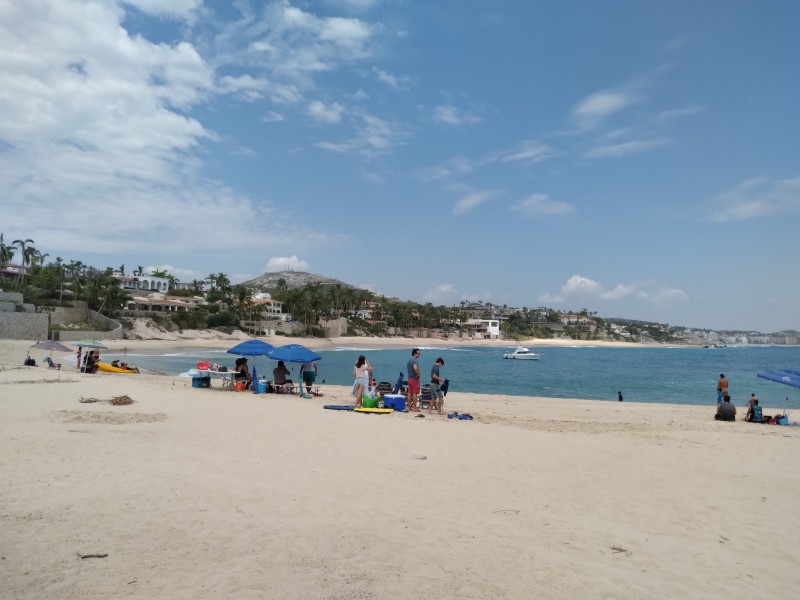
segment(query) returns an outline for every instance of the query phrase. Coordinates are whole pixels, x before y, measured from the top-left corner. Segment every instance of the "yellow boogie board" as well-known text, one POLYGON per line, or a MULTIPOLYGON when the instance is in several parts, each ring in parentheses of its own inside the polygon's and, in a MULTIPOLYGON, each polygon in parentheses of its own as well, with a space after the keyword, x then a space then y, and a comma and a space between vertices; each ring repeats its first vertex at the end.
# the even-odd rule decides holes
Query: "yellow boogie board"
POLYGON ((378 414, 388 414, 394 412, 393 409, 383 408, 367 408, 360 407, 352 410, 355 412, 367 413, 378 414))
POLYGON ((109 364, 98 362, 97 365, 99 371, 114 373, 137 373, 137 371, 128 369, 124 369, 117 367, 113 366, 109 364))

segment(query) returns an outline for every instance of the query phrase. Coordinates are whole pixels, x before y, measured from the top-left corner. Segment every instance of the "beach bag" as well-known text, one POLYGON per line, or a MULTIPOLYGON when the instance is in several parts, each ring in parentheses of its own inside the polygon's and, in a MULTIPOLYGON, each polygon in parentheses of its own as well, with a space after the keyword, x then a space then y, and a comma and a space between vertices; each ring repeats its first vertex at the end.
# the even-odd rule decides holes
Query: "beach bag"
POLYGON ((238 392, 242 392, 246 390, 246 384, 244 381, 240 381, 236 383, 234 387, 234 391, 238 392))
POLYGON ((198 362, 196 366, 197 370, 209 370, 210 368, 210 363, 207 361, 203 362, 198 362))

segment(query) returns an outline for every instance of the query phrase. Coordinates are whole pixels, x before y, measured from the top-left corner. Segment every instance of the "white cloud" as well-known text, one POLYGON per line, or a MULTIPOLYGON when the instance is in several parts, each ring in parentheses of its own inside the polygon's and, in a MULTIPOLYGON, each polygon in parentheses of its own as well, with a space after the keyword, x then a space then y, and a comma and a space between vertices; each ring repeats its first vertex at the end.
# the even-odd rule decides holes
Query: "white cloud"
POLYGON ((713 211, 709 216, 710 220, 719 222, 734 221, 743 221, 766 216, 795 214, 800 213, 800 177, 775 181, 764 177, 759 177, 744 182, 712 199, 713 211))
POLYGON ((448 299, 456 298, 458 292, 455 286, 451 284, 446 283, 444 284, 440 284, 432 289, 427 291, 424 296, 427 301, 434 302, 442 302, 448 299))
POLYGON ((392 74, 376 67, 372 67, 372 72, 380 82, 395 90, 405 90, 409 86, 410 78, 406 76, 400 76, 392 74))
POLYGON ((335 8, 349 10, 353 12, 364 12, 374 8, 379 5, 380 0, 325 0, 325 3, 334 7, 335 8))
POLYGON ((362 111, 353 115, 357 124, 355 135, 341 142, 321 141, 314 144, 318 148, 331 152, 356 154, 366 157, 372 157, 385 154, 394 147, 402 143, 408 134, 401 126, 362 111))
POLYGON ((585 156, 591 158, 613 157, 618 157, 630 154, 644 152, 659 147, 671 144, 669 139, 661 138, 663 139, 645 140, 638 140, 598 146, 591 148, 586 152, 585 156))
POLYGON ((640 96, 631 90, 613 89, 608 89, 595 92, 580 101, 573 109, 572 118, 584 127, 594 127, 611 115, 635 104, 641 101, 640 96))
POLYGON ((476 190, 468 193, 455 202, 452 213, 455 215, 461 215, 470 211, 480 205, 491 200, 499 194, 499 191, 485 190, 476 190))
MULTIPOLYGON (((172 275, 182 282, 190 282, 196 279, 201 280, 209 274, 202 274, 195 270, 176 267, 168 264, 164 264, 162 265, 151 265, 143 268, 144 273, 148 274, 157 271, 162 271, 172 275)), ((127 271, 133 271, 135 267, 133 268, 126 268, 127 271)))
POLYGON ((471 173, 473 169, 472 165, 469 160, 464 157, 455 157, 445 162, 434 166, 424 168, 417 172, 417 177, 424 182, 428 182, 445 180, 449 180, 454 177, 461 176, 471 173))
MULTIPOLYGON (((246 252, 284 252, 297 243, 287 224, 296 217, 290 210, 275 211, 271 202, 244 194, 208 177, 205 162, 210 145, 224 140, 238 153, 253 156, 252 151, 210 129, 196 115, 220 95, 228 95, 231 102, 256 100, 287 106, 299 103, 314 86, 312 75, 369 56, 369 46, 380 27, 350 19, 323 18, 296 10, 283 0, 271 3, 258 15, 239 2, 243 17, 234 24, 204 24, 221 28, 216 36, 203 36, 195 46, 191 25, 202 4, 194 0, 113 2, 58 2, 31 0, 15 4, 13 11, 0 11, 0 91, 0 185, 6 202, 18 208, 2 219, 5 231, 18 230, 38 241, 44 239, 60 253, 86 253, 89 239, 92 252, 138 253, 147 252, 182 255, 202 241, 203 252, 222 258, 246 252), (132 21, 145 22, 152 18, 182 20, 175 26, 185 38, 171 44, 149 41, 145 26, 136 35, 126 29, 132 10, 143 12, 132 21), (245 237, 236 221, 197 215, 247 214, 252 220, 273 223, 269 231, 255 228, 245 237)), ((380 122, 361 116, 362 145, 385 149, 402 138, 396 126, 382 132, 380 122)), ((341 238, 320 233, 311 226, 306 239, 312 244, 324 244, 341 238)), ((262 122, 282 121, 285 116, 265 106, 260 111, 262 122)))
MULTIPOLYGON (((682 302, 688 300, 688 294, 679 289, 659 287, 653 291, 646 289, 646 285, 642 283, 634 284, 619 284, 610 290, 606 290, 599 282, 580 275, 574 275, 568 279, 557 293, 547 293, 540 296, 539 300, 543 302, 551 302, 558 303, 570 301, 616 301, 631 297, 655 303, 669 303, 682 302)), ((655 284, 648 284, 650 288, 655 284)))
POLYGON ((286 119, 280 114, 276 112, 272 111, 268 111, 262 116, 261 121, 262 123, 281 122, 286 119))
POLYGON ((163 0, 125 0, 125 3, 135 7, 142 12, 156 16, 160 16, 186 19, 190 20, 194 15, 202 6, 202 0, 170 0, 166 2, 163 0))
POLYGON ((539 193, 535 193, 530 196, 512 205, 509 209, 522 213, 532 215, 544 215, 563 214, 571 212, 575 209, 571 204, 561 201, 554 201, 544 194, 539 193))
POLYGON ((305 261, 300 259, 295 255, 287 257, 273 257, 269 259, 265 271, 267 272, 292 271, 309 272, 310 268, 309 264, 305 261))
POLYGON ((512 149, 495 154, 485 159, 484 163, 500 162, 507 163, 521 162, 526 163, 537 163, 553 157, 557 154, 556 150, 544 143, 534 140, 525 140, 512 149))
POLYGON ((219 81, 219 88, 223 91, 239 95, 249 101, 255 101, 263 98, 266 90, 269 88, 269 81, 255 78, 247 74, 236 77, 228 76, 223 76, 219 81))
POLYGON ((345 111, 345 107, 337 102, 334 102, 328 105, 321 101, 315 100, 308 105, 308 114, 315 120, 319 122, 330 123, 337 123, 341 122, 345 111))
POLYGON ((433 118, 435 121, 454 126, 471 125, 480 122, 480 118, 466 111, 450 105, 440 105, 434 108, 433 118))

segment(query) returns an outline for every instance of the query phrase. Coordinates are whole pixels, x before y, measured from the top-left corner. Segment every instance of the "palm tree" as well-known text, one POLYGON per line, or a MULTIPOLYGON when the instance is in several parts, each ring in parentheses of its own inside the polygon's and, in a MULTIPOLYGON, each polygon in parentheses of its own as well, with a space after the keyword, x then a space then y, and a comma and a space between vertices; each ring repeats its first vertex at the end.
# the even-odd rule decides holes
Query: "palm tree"
POLYGON ((4 279, 4 273, 2 271, 13 258, 15 251, 13 245, 6 245, 4 242, 2 233, 0 233, 0 279, 4 279))
POLYGON ((18 279, 21 281, 23 274, 25 270, 24 267, 27 267, 29 262, 30 256, 29 247, 28 244, 32 244, 35 242, 31 239, 27 239, 23 240, 19 239, 13 241, 11 245, 16 246, 21 250, 22 259, 22 263, 23 269, 21 269, 18 275, 18 279))

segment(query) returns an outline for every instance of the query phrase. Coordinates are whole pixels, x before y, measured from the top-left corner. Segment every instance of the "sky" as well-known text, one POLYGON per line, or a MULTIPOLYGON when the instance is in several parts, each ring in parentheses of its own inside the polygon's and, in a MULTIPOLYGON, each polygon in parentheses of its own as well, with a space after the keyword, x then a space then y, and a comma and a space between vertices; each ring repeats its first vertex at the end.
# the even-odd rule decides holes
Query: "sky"
POLYGON ((313 272, 405 300, 450 305, 477 300, 528 308, 541 306, 700 328, 775 331, 800 328, 800 46, 800 4, 794 0, 552 1, 516 0, 168 0, 0 0, 0 229, 6 241, 30 238, 47 259, 78 260, 97 267, 165 269, 184 282, 222 272, 235 284, 283 268, 313 272))

